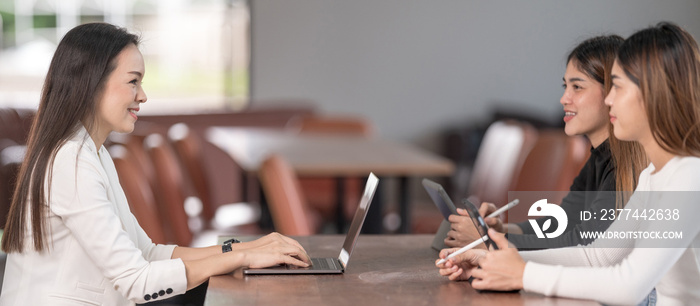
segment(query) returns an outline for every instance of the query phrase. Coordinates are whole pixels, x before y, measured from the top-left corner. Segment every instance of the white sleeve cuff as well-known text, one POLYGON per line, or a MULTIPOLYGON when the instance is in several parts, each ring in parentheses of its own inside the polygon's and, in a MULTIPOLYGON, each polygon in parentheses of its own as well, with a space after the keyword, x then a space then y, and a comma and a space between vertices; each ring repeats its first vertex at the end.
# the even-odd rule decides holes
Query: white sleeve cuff
POLYGON ((187 292, 187 280, 185 266, 180 258, 167 260, 151 262, 148 268, 151 271, 157 271, 157 273, 149 273, 149 277, 140 279, 143 283, 139 286, 132 289, 140 288, 144 291, 132 292, 127 293, 127 297, 131 300, 137 303, 142 303, 164 299, 187 292))

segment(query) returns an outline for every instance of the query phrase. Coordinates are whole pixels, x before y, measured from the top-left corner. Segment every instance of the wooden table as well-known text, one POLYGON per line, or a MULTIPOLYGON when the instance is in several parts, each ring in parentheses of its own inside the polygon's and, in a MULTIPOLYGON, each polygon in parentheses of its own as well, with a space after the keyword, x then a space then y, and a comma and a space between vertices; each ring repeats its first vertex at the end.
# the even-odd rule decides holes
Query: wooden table
MULTIPOLYGON (((455 305, 599 305, 594 302, 588 301, 558 298, 550 298, 530 293, 478 293, 466 282, 453 282, 439 275, 434 265, 438 252, 430 248, 432 235, 361 235, 344 274, 336 275, 243 276, 241 272, 237 271, 230 275, 212 277, 209 282, 206 296, 205 305, 215 306, 222 305, 359 305, 438 305, 442 306, 455 305)), ((316 235, 296 238, 312 257, 337 257, 345 236, 335 235, 316 235)), ((221 237, 222 242, 229 237, 221 237)))
MULTIPOLYGON (((450 176, 454 170, 454 164, 447 159, 416 147, 384 140, 364 137, 320 134, 301 134, 299 132, 277 129, 221 127, 212 127, 207 132, 207 140, 226 152, 247 172, 256 173, 264 159, 272 153, 279 154, 287 161, 299 176, 325 176, 339 179, 338 205, 342 205, 342 179, 349 177, 366 177, 371 171, 380 177, 397 177, 399 181, 399 205, 401 221, 401 232, 406 233, 410 230, 410 208, 408 178, 428 176, 450 176)), ((370 213, 377 211, 379 205, 374 201, 370 213)), ((342 209, 337 209, 340 214, 338 220, 342 220, 342 209)))

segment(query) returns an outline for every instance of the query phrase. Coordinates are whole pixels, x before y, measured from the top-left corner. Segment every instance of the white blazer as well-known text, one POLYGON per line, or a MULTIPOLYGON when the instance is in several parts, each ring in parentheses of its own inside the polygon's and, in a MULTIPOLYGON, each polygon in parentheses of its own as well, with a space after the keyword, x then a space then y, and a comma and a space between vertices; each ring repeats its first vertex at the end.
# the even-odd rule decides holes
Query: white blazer
POLYGON ((77 133, 58 151, 54 163, 48 217, 49 248, 41 252, 34 252, 31 229, 27 226, 23 253, 8 253, 0 305, 130 305, 167 298, 185 292, 187 285, 184 263, 179 259, 170 259, 175 245, 155 245, 139 225, 130 210, 111 157, 103 146, 98 150, 82 125, 77 133))

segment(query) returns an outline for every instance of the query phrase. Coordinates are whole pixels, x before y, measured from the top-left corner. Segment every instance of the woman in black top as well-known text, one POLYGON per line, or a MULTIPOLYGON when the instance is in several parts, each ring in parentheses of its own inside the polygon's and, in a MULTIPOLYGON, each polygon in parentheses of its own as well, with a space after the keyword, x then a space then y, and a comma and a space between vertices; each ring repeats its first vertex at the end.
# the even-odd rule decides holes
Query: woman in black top
MULTIPOLYGON (((623 143, 612 137, 612 127, 609 120, 609 109, 604 103, 604 99, 611 86, 610 73, 618 48, 624 40, 616 35, 594 37, 584 41, 571 51, 568 57, 563 86, 565 90, 560 100, 565 112, 565 131, 567 135, 586 135, 592 146, 590 157, 574 181, 567 196, 562 200, 561 206, 567 214, 569 220, 565 232, 556 238, 539 239, 528 222, 513 224, 503 224, 499 218, 486 218, 487 224, 498 231, 508 233, 508 240, 520 250, 562 247, 588 244, 592 240, 581 238, 580 231, 604 231, 613 220, 596 220, 581 222, 579 215, 581 211, 599 211, 623 206, 625 198, 617 198, 615 190, 633 191, 636 186, 634 179, 645 166, 643 155, 634 155, 630 152, 642 152, 638 145, 627 142, 623 143), (635 160, 624 156, 643 156, 635 160)), ((458 209, 459 215, 450 216, 451 228, 444 243, 449 247, 461 247, 473 241, 479 237, 466 211, 458 209)), ((484 217, 494 211, 496 206, 490 203, 482 203, 480 212, 484 217)), ((554 218, 543 217, 537 220, 541 228, 545 220, 554 218)))

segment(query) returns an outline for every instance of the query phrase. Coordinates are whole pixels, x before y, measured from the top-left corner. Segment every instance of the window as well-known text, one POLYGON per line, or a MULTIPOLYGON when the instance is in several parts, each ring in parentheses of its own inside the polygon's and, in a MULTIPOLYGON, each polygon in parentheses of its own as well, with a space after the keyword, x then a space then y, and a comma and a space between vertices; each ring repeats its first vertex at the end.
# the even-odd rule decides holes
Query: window
POLYGON ((43 80, 57 44, 66 32, 77 25, 88 22, 106 22, 125 27, 131 32, 141 35, 142 41, 140 48, 145 58, 146 71, 143 85, 150 100, 142 109, 142 113, 156 113, 202 111, 224 109, 235 110, 245 107, 248 100, 249 20, 247 0, 6 0, 0 2, 0 17, 2 21, 2 36, 0 40, 0 106, 37 108, 43 80))

